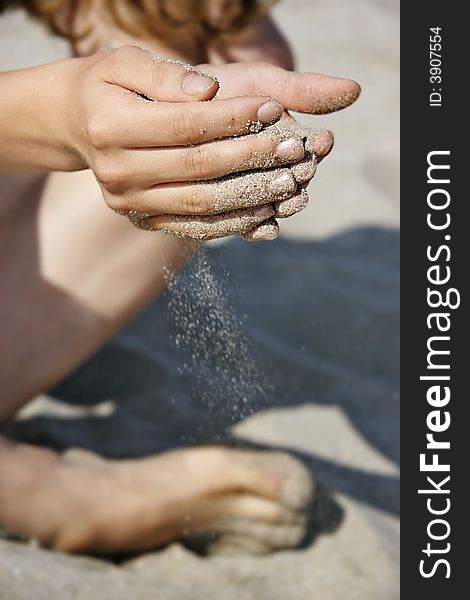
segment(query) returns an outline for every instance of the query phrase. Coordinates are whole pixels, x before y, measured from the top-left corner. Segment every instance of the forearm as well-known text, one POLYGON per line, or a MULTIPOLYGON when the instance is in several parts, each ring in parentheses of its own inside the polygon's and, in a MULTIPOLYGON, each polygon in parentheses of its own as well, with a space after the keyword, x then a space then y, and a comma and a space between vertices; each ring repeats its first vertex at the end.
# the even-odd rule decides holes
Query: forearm
POLYGON ((23 70, 0 73, 0 174, 9 174, 41 170, 45 171, 60 170, 77 170, 86 166, 73 149, 69 139, 68 126, 71 109, 71 82, 80 65, 75 58, 23 70))

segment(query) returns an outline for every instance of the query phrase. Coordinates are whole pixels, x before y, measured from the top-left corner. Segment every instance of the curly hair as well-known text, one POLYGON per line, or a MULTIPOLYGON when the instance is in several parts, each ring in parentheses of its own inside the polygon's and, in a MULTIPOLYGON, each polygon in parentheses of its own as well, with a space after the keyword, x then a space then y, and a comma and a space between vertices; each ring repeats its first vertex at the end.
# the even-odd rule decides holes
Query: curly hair
MULTIPOLYGON (((101 6, 113 23, 126 32, 139 37, 150 35, 163 39, 178 35, 190 34, 212 39, 240 33, 265 15, 277 0, 101 0, 101 6)), ((72 24, 77 13, 89 11, 94 0, 0 0, 0 13, 7 8, 22 7, 31 15, 45 23, 52 32, 73 41, 85 34, 73 32, 72 24)))

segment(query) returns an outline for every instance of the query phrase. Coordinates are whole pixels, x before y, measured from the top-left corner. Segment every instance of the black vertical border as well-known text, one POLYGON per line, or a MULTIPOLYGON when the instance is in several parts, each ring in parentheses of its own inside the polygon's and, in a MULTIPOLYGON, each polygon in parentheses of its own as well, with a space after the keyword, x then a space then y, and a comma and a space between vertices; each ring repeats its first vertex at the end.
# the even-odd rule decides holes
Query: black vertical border
POLYGON ((466 377, 470 371, 468 294, 470 271, 470 195, 466 183, 466 173, 470 173, 467 144, 469 125, 470 95, 469 56, 470 24, 464 17, 465 3, 429 0, 423 3, 411 2, 401 4, 401 203, 402 209, 401 242, 401 420, 402 476, 401 510, 402 518, 401 581, 401 598, 408 600, 460 599, 469 595, 465 583, 470 576, 470 566, 466 566, 470 505, 470 476, 467 459, 470 455, 470 428, 468 405, 470 400, 466 377), (447 188, 451 194, 451 225, 447 233, 451 235, 451 286, 460 289, 461 305, 457 310, 451 310, 451 400, 448 408, 451 414, 451 427, 442 438, 449 439, 452 445, 448 455, 451 465, 451 509, 446 517, 451 525, 449 561, 451 566, 451 578, 445 579, 445 569, 439 568, 433 578, 425 579, 419 574, 419 561, 426 556, 422 552, 428 541, 426 527, 431 518, 426 509, 426 498, 416 493, 426 482, 426 476, 419 471, 419 454, 425 450, 427 428, 426 416, 430 408, 426 401, 427 384, 418 380, 426 366, 428 329, 425 321, 429 310, 426 303, 427 267, 426 249, 428 244, 439 245, 444 234, 432 231, 426 226, 428 184, 426 176, 428 151, 451 150, 451 184, 447 188), (429 44, 430 27, 442 27, 442 86, 443 99, 441 108, 429 106, 429 44))

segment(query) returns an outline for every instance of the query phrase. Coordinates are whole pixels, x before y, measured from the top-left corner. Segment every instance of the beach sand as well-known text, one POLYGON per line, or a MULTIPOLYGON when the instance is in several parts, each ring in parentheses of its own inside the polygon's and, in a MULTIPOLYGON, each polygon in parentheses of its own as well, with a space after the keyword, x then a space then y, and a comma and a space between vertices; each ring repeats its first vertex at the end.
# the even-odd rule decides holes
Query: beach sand
MULTIPOLYGON (((310 542, 300 550, 259 557, 197 556, 179 544, 116 564, 101 560, 61 555, 18 542, 0 541, 0 600, 110 599, 209 600, 390 600, 398 598, 399 429, 398 370, 399 267, 398 202, 398 11, 396 0, 329 1, 285 0, 275 10, 278 20, 294 47, 298 68, 358 79, 364 89, 360 101, 346 112, 318 118, 301 117, 302 122, 333 129, 337 141, 332 156, 320 165, 309 190, 311 201, 306 211, 281 223, 281 238, 274 242, 253 244, 238 240, 208 245, 207 254, 266 376, 268 396, 262 404, 250 397, 242 408, 232 388, 218 387, 214 374, 211 399, 199 393, 191 369, 180 372, 186 359, 171 342, 176 323, 168 315, 168 296, 159 299, 75 374, 29 407, 8 432, 16 438, 61 449, 78 445, 112 457, 138 456, 196 442, 219 441, 290 450, 307 464, 321 491, 310 542)), ((21 67, 64 56, 66 47, 58 40, 52 40, 18 13, 0 19, 0 69, 21 67)))

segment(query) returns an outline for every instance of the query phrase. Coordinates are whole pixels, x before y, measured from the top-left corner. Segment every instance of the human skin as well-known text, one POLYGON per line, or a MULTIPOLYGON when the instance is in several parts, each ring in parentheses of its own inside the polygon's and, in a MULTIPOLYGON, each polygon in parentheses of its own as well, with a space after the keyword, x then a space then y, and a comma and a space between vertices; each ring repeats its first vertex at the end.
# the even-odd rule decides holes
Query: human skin
MULTIPOLYGON (((1 374, 6 385, 0 420, 12 415, 22 403, 51 386, 76 367, 165 287, 161 261, 174 274, 198 246, 189 241, 155 237, 145 232, 144 236, 125 220, 114 215, 101 200, 100 188, 89 170, 69 180, 67 174, 54 175, 37 207, 37 189, 23 189, 23 180, 6 181, 6 197, 3 202, 3 257, 13 257, 26 263, 21 281, 17 281, 15 261, 10 258, 2 265, 4 288, 9 292, 2 295, 2 314, 11 315, 4 328, 5 357, 1 374), (32 313, 16 302, 16 297, 41 299, 32 313), (32 365, 26 377, 17 378, 16 370, 25 360, 32 365), (61 350, 66 339, 73 330, 74 343, 66 353, 61 350), (27 322, 30 333, 22 343, 21 332, 27 322), (51 352, 39 351, 46 338, 51 352), (31 221, 32 232, 38 232, 40 236, 25 235, 31 221), (115 282, 127 281, 126 287, 115 282)), ((312 110, 312 93, 318 88, 315 108, 321 111, 346 93, 346 103, 359 93, 355 82, 312 74, 295 74, 264 62, 245 65, 205 65, 206 70, 215 70, 226 95, 233 96, 239 90, 243 93, 259 93, 264 89, 281 97, 285 106, 298 110, 312 110), (280 77, 284 85, 276 91, 280 77), (302 95, 302 89, 308 87, 310 92, 302 95)), ((172 184, 171 204, 183 204, 194 210, 214 216, 215 200, 208 194, 194 202, 194 198, 181 200, 175 190, 209 188, 214 183, 180 183, 172 184)), ((245 220, 246 229, 239 231, 240 217, 231 233, 245 234, 255 239, 275 237, 277 231, 272 224, 258 237, 255 227, 274 213, 255 217, 252 208, 245 220)), ((307 147, 321 160, 331 149, 332 135, 323 130, 319 135, 307 134, 307 147)), ((121 153, 123 162, 131 152, 114 141, 115 125, 113 121, 109 133, 111 141, 97 150, 106 160, 121 153)), ((153 206, 132 203, 133 194, 122 194, 109 200, 115 209, 152 211, 153 206)), ((217 223, 198 222, 199 238, 210 237, 217 233, 217 223)), ((131 99, 137 103, 139 110, 155 109, 154 105, 131 95, 124 89, 123 93, 126 104, 131 99)), ((168 202, 169 184, 163 183, 151 190, 155 200, 160 187, 164 193, 155 205, 157 215, 159 202, 168 202)), ((171 215, 151 216, 152 226, 157 219, 169 231, 172 226, 171 215)), ((174 51, 153 41, 150 50, 164 57, 174 51)), ((306 206, 301 196, 298 204, 281 213, 279 201, 276 209, 285 217, 306 206)), ((161 64, 181 68, 173 63, 156 63, 144 52, 145 65, 150 59, 150 68, 160 68, 161 64)), ((100 117, 110 121, 104 98, 98 104, 100 117)), ((237 209, 236 202, 244 202, 242 194, 231 198, 230 210, 237 209)), ((116 90, 101 79, 98 84, 105 87, 101 94, 116 90)), ((209 106, 213 103, 188 102, 185 107, 209 106)), ((266 198, 269 203, 276 199, 266 185, 266 198)), ((114 33, 102 43, 116 42, 114 33)), ((87 98, 89 111, 97 105, 87 98)), ((180 53, 177 57, 187 61, 191 57, 180 53)), ((301 181, 307 184, 314 171, 301 181)), ((176 72, 184 76, 188 73, 182 68, 176 72)), ((70 151, 64 150, 62 156, 70 157, 70 151)), ((220 216, 220 221, 228 221, 226 214, 220 216)), ((4 119, 4 127, 14 119, 4 119)), ((133 179, 128 186, 135 192, 133 179)), ((261 52, 257 48, 254 55, 259 58, 261 52)), ((60 150, 64 145, 50 145, 60 150)), ((136 47, 130 49, 135 58, 136 47)), ((123 124, 124 115, 116 123, 123 124)), ((16 154, 13 148, 9 160, 16 154)), ((165 213, 170 208, 163 203, 165 213)), ((149 136, 145 127, 142 135, 149 136)), ((250 177, 265 176, 254 173, 250 177)))
MULTIPOLYGON (((0 376, 5 385, 0 421, 12 416, 33 395, 53 385, 85 359, 164 288, 163 267, 175 273, 197 246, 193 241, 154 235, 137 229, 107 208, 91 171, 70 174, 62 173, 52 175, 41 198, 34 178, 13 178, 0 210, 1 226, 0 245, 1 278, 0 315, 2 322, 2 371, 0 376)), ((114 552, 145 548, 185 536, 189 520, 191 532, 210 528, 235 517, 252 531, 259 531, 282 547, 291 547, 300 541, 310 497, 310 480, 291 458, 267 455, 262 461, 258 454, 218 448, 191 449, 135 461, 112 461, 62 458, 52 451, 23 444, 13 444, 0 440, 0 522, 43 543, 69 552, 114 552), (291 506, 285 504, 285 488, 289 479, 300 479, 301 498, 291 493, 296 502, 291 506)), ((63 160, 68 155, 57 142, 60 132, 52 140, 50 158, 63 160)), ((319 155, 331 148, 331 138, 319 142, 319 155)), ((160 55, 175 54, 164 48, 154 48, 160 55)), ((299 102, 284 89, 288 102, 299 102)), ((178 54, 184 60, 196 60, 188 55, 178 54)), ((19 155, 28 156, 25 145, 19 155)), ((126 157, 127 148, 118 147, 126 157)), ((270 77, 269 67, 262 77, 270 77)), ((240 79, 240 73, 233 73, 234 79, 240 79)))
MULTIPOLYGON (((4 143, 0 152, 0 167, 4 173, 21 172, 30 169, 73 171, 89 167, 93 170, 108 206, 125 213, 131 211, 165 215, 164 227, 166 231, 179 230, 168 219, 167 214, 206 216, 216 213, 215 202, 194 202, 194 181, 213 179, 231 173, 256 167, 284 165, 302 160, 304 152, 299 139, 286 140, 260 134, 245 136, 253 126, 259 128, 280 118, 283 106, 269 99, 275 92, 286 109, 322 112, 336 97, 345 97, 344 107, 357 96, 357 85, 348 80, 280 71, 270 64, 217 67, 221 94, 212 102, 192 102, 194 96, 208 101, 220 88, 215 80, 202 77, 178 64, 153 58, 150 54, 136 47, 127 46, 93 55, 17 72, 1 74, 0 84, 4 90, 0 107, 3 115, 0 130, 4 143), (162 203, 161 184, 172 184, 176 193, 170 207, 162 203), (194 84, 206 86, 196 93, 188 94, 187 79, 194 84), (311 99, 316 94, 322 99, 312 108, 311 99), (39 95, 28 93, 32 88, 42 90, 39 95), (242 136, 234 139, 220 139, 234 134, 242 136), (281 74, 286 85, 278 87, 281 74), (233 97, 237 93, 251 96, 233 97), (141 96, 157 100, 152 103, 141 96)), ((245 213, 256 223, 257 216, 250 210, 245 213)), ((270 198, 261 198, 260 205, 266 204, 270 198)), ((265 209, 257 221, 266 219, 265 209)), ((245 209, 241 198, 238 209, 245 209)), ((151 225, 158 230, 158 219, 151 225)))

